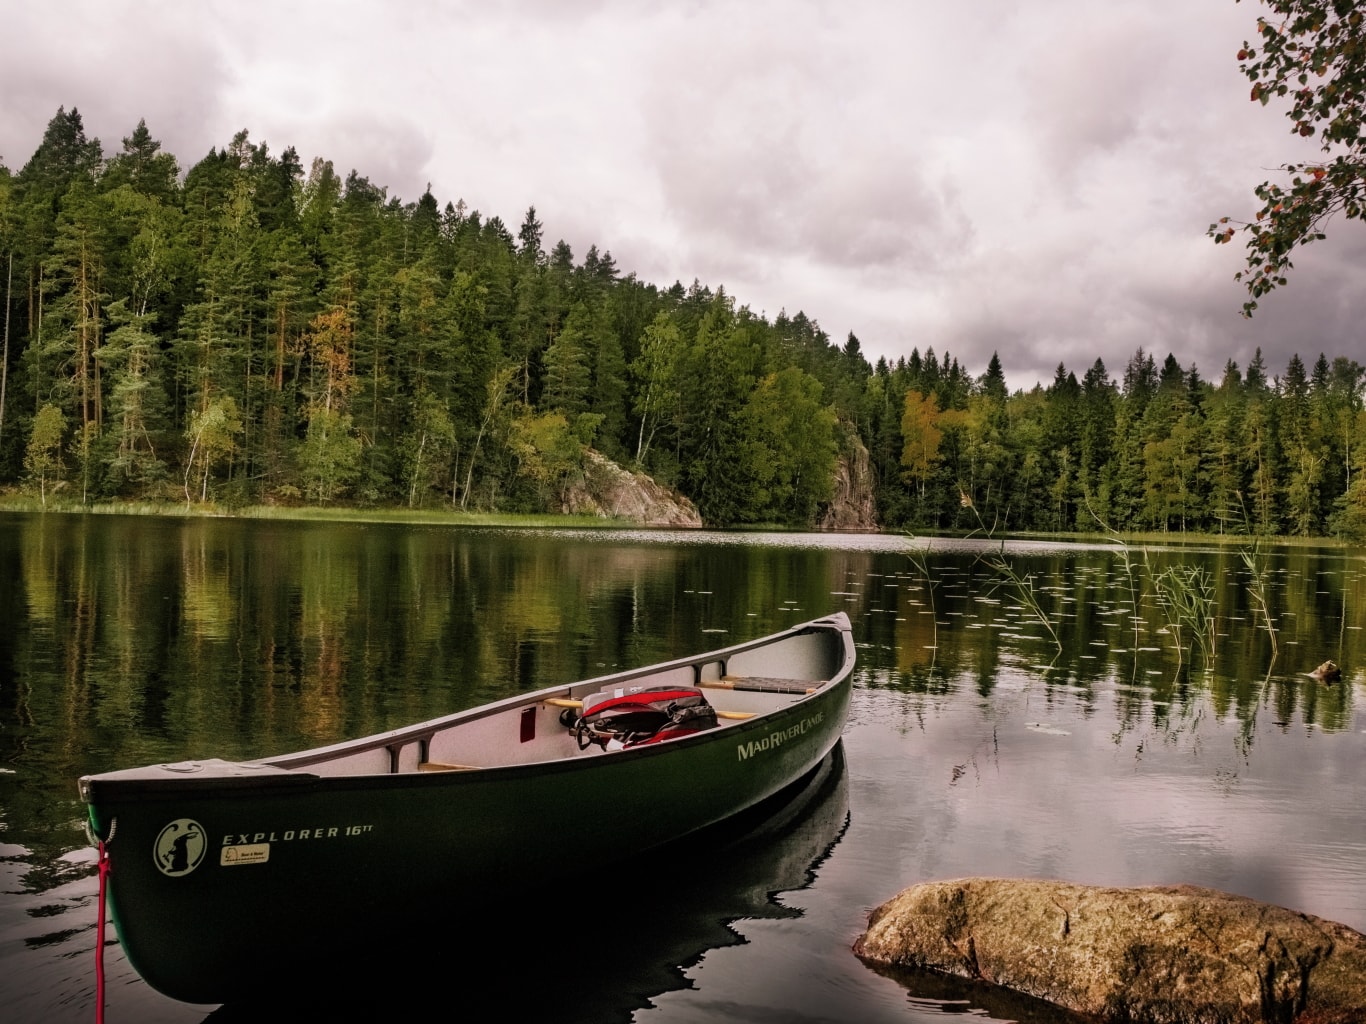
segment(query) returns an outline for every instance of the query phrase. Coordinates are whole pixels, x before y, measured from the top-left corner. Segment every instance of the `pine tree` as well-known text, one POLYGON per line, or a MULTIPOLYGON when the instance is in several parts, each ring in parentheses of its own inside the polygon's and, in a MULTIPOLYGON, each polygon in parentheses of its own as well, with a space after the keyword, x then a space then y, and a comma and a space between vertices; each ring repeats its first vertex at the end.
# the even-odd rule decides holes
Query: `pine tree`
POLYGON ((1211 527, 1222 533, 1227 529, 1238 532, 1246 528, 1240 511, 1243 496, 1248 486, 1239 449, 1243 431, 1244 401, 1242 376, 1236 363, 1228 359, 1220 385, 1210 393, 1206 401, 1206 458, 1203 467, 1211 527))
POLYGON ((1078 506, 1082 491, 1080 477, 1082 417, 1082 390, 1076 376, 1059 363, 1053 381, 1046 394, 1042 418, 1041 446, 1047 457, 1047 463, 1042 471, 1051 481, 1049 488, 1051 529, 1068 530, 1079 522, 1081 510, 1078 506))
POLYGON ((778 522, 797 525, 813 523, 819 506, 832 498, 838 447, 835 431, 838 421, 833 409, 823 404, 820 381, 793 365, 759 380, 741 414, 748 502, 741 517, 752 522, 778 522))
POLYGON ((44 364, 53 371, 51 391, 73 415, 78 430, 98 432, 103 417, 103 393, 96 356, 104 338, 104 306, 109 294, 104 290, 105 251, 100 204, 92 188, 80 180, 67 191, 56 225, 56 233, 44 271, 54 290, 47 317, 47 329, 40 343, 44 364))
MULTIPOLYGON (((68 283, 54 282, 51 276, 55 260, 57 267, 70 266, 73 227, 69 213, 65 258, 58 261, 54 255, 60 211, 72 187, 78 187, 87 208, 101 160, 100 141, 87 139, 79 111, 61 108, 48 124, 39 147, 14 179, 14 203, 11 216, 17 271, 27 298, 23 311, 27 340, 23 360, 33 411, 53 398, 70 403, 70 394, 62 381, 79 378, 82 371, 69 365, 65 354, 72 337, 67 333, 77 320, 87 343, 97 322, 89 305, 81 307, 81 299, 90 300, 90 292, 75 300, 67 299, 68 283), (64 323, 44 324, 50 313, 47 300, 54 294, 65 299, 64 323)), ((78 222, 88 230, 92 225, 90 217, 82 215, 78 222)))
POLYGON ((1280 435, 1287 467, 1284 495, 1284 510, 1291 532, 1305 537, 1322 529, 1318 494, 1324 460, 1315 443, 1310 415, 1309 382, 1303 362, 1298 354, 1293 354, 1289 361, 1279 396, 1282 428, 1280 435))
POLYGON ((545 378, 541 406, 545 411, 559 411, 570 420, 589 409, 592 368, 589 361, 596 328, 593 313, 583 301, 575 304, 562 330, 545 353, 545 378))
POLYGON ((708 305, 685 356, 681 381, 681 415, 678 442, 680 468, 685 492, 691 495, 705 521, 724 526, 740 521, 745 509, 745 496, 741 486, 745 437, 739 417, 753 386, 757 352, 751 336, 752 325, 748 317, 737 314, 729 296, 719 291, 708 305))
POLYGON ((1085 514, 1079 511, 1079 524, 1088 529, 1096 527, 1095 517, 1099 518, 1102 524, 1110 525, 1114 515, 1112 482, 1113 478, 1113 446, 1115 441, 1117 393, 1103 362, 1098 357, 1084 375, 1081 386, 1081 423, 1079 443, 1078 479, 1087 508, 1085 514))
POLYGON ((1279 531, 1280 457, 1273 395, 1267 385, 1261 351, 1258 347, 1245 376, 1244 388, 1246 400, 1240 451, 1249 488, 1247 499, 1250 531, 1269 537, 1279 531))
POLYGON ((596 434, 596 446, 610 458, 620 460, 626 457, 624 438, 627 427, 628 393, 627 366, 619 336, 610 323, 605 308, 599 307, 593 317, 590 337, 592 361, 592 382, 589 410, 602 418, 596 434))
POLYGON ((139 195, 156 200, 162 204, 172 204, 178 200, 178 165, 174 156, 161 150, 161 143, 152 137, 143 118, 130 135, 122 139, 122 150, 111 158, 101 178, 101 189, 111 192, 125 185, 139 195))
POLYGON ((167 404, 161 372, 161 353, 157 338, 152 332, 155 314, 129 312, 127 299, 111 303, 107 312, 114 329, 99 354, 100 362, 107 367, 110 379, 108 404, 111 441, 111 450, 106 460, 111 486, 116 493, 157 483, 166 476, 166 463, 157 453, 154 436, 163 430, 167 404))

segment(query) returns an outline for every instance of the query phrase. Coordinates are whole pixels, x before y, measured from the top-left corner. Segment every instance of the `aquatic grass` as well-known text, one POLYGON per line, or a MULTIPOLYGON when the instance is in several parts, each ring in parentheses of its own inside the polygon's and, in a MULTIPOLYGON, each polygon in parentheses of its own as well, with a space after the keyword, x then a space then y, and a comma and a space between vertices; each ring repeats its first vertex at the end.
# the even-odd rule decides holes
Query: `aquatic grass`
MULTIPOLYGON (((1088 500, 1087 509, 1100 527, 1116 546, 1123 565, 1131 600, 1129 618, 1134 638, 1133 647, 1137 650, 1140 646, 1140 627, 1143 623, 1139 612, 1144 596, 1144 591, 1137 574, 1138 564, 1133 557, 1130 544, 1118 531, 1114 529, 1090 506, 1088 500)), ((1147 565, 1147 552, 1144 548, 1145 569, 1147 565)))
POLYGON ((1146 551, 1145 559, 1159 603, 1166 617, 1169 630, 1175 635, 1179 666, 1183 661, 1187 646, 1185 638, 1189 634, 1191 648, 1199 646, 1206 671, 1212 671, 1215 652, 1215 592, 1211 575, 1205 568, 1179 564, 1156 573, 1146 561, 1146 551))
MULTIPOLYGON (((1057 649, 1056 659, 1064 654, 1063 645, 1050 616, 1036 593, 1033 573, 1021 575, 1005 556, 1005 541, 1003 540, 998 554, 980 559, 992 571, 993 576, 987 585, 991 594, 1003 587, 1008 587, 1024 609, 1045 628, 1057 649)), ((960 490, 960 505, 972 511, 978 522, 981 532, 990 539, 993 531, 986 526, 972 500, 965 491, 960 490)))
MULTIPOLYGON (((1141 563, 1142 575, 1150 582, 1157 603, 1166 620, 1168 633, 1174 637, 1179 670, 1185 663, 1187 650, 1199 646, 1206 672, 1212 672, 1217 638, 1214 582, 1210 573, 1202 567, 1179 563, 1160 570, 1153 565, 1150 551, 1144 546, 1141 563)), ((1132 557, 1130 544, 1088 505, 1088 511, 1117 546, 1128 583, 1132 604, 1130 618, 1133 629, 1135 650, 1139 649, 1141 619, 1139 613, 1145 590, 1138 581, 1139 563, 1132 557)))
MULTIPOLYGON (((937 656, 938 646, 938 622, 935 595, 936 582, 930 573, 926 556, 928 549, 928 543, 924 551, 913 549, 907 552, 908 559, 925 582, 928 595, 931 618, 933 625, 933 647, 932 663, 937 656)), ((914 540, 912 535, 909 539, 914 540)))
POLYGON ((1248 592, 1271 642, 1272 652, 1265 679, 1269 679, 1279 653, 1279 645, 1276 627, 1272 619, 1270 606, 1269 565, 1261 546, 1262 538, 1251 530, 1251 524, 1241 492, 1237 492, 1244 526, 1252 537, 1251 543, 1240 545, 1238 549, 1239 555, 1251 578, 1248 587, 1248 592))
POLYGON ((1239 554, 1251 578, 1248 587, 1248 592, 1271 642, 1272 654, 1268 669, 1268 675, 1278 658, 1279 648, 1277 631, 1270 614, 1270 602, 1268 576, 1269 572, 1265 556, 1260 547, 1260 538, 1256 538, 1250 546, 1240 547, 1239 554))

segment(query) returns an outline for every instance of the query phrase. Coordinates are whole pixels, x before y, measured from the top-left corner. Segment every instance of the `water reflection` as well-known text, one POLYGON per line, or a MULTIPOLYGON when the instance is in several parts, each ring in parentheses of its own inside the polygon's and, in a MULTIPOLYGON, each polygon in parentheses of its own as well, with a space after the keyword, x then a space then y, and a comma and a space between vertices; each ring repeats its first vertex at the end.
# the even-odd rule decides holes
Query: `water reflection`
MULTIPOLYGON (((82 773, 199 756, 258 757, 386 729, 517 692, 753 637, 838 608, 850 613, 859 650, 857 686, 846 743, 849 826, 816 879, 779 905, 812 908, 798 920, 737 890, 748 864, 787 876, 759 850, 702 859, 716 887, 688 890, 699 914, 665 904, 652 959, 639 962, 614 930, 591 931, 573 894, 546 894, 516 923, 553 921, 583 942, 564 984, 576 990, 584 958, 603 965, 607 1015, 652 1001, 665 1020, 705 1019, 698 1007, 744 996, 747 978, 767 977, 774 999, 848 1005, 848 1020, 906 1020, 905 993, 880 988, 847 952, 865 910, 913 881, 971 873, 1026 874, 1122 884, 1168 881, 1215 885, 1366 928, 1366 898, 1356 881, 1366 849, 1366 827, 1357 811, 1366 729, 1359 698, 1366 681, 1366 557, 1341 547, 1283 547, 1264 552, 1273 645, 1237 547, 1168 545, 1125 551, 1108 544, 959 542, 860 535, 478 530, 335 524, 0 514, 0 908, 0 1005, 19 1007, 15 1020, 89 1019, 95 914, 94 854, 83 834, 74 781, 82 773), (1152 575, 1181 564, 1203 567, 1213 580, 1214 644, 1209 664, 1178 644, 1152 575), (1328 657, 1343 667, 1343 680, 1330 686, 1305 675, 1328 657), (1028 593, 992 570, 990 558, 1007 557, 1028 593)), ((110 947, 111 987, 142 1021, 200 1019, 143 987, 110 947)), ((434 918, 440 955, 471 926, 434 918)))
POLYGON ((931 556, 929 581, 913 570, 864 580, 870 656, 889 651, 895 658, 895 674, 882 677, 885 683, 912 692, 943 693, 966 681, 984 697, 994 690, 1003 669, 1025 669, 1051 685, 1074 688, 1125 687, 1133 698, 1122 712, 1131 717, 1154 708, 1159 716, 1180 715, 1196 696, 1210 698, 1218 714, 1232 714, 1251 724, 1262 706, 1275 706, 1279 723, 1301 713, 1312 726, 1334 731, 1350 727, 1354 680, 1366 679, 1360 667, 1345 673, 1345 685, 1326 685, 1308 677, 1309 670, 1329 658, 1346 665, 1361 665, 1361 599, 1366 590, 1366 568, 1359 559, 1331 570, 1313 570, 1314 589, 1303 585, 1312 565, 1328 556, 1297 550, 1287 551, 1269 586, 1280 653, 1250 604, 1247 574, 1238 568, 1236 552, 1216 551, 1205 556, 1184 549, 1149 552, 1147 566, 1134 567, 1112 548, 1024 560, 1008 548, 1027 574, 1031 601, 1022 600, 1017 588, 976 557, 949 552, 931 556), (1212 602, 1213 659, 1204 665, 1187 635, 1185 644, 1169 622, 1151 577, 1168 565, 1202 556, 1214 584, 1212 602))
MULTIPOLYGON (((849 819, 848 784, 843 747, 838 745, 811 774, 757 810, 680 846, 553 891, 533 892, 475 920, 438 906, 425 909, 415 934, 393 934, 357 944, 353 963, 334 957, 314 964, 301 949, 299 963, 290 965, 279 994, 265 1001, 225 1004, 206 1018, 215 1023, 336 1014, 353 1019, 359 1012, 380 1019, 457 1000, 461 1015, 590 1024, 626 1022, 664 993, 689 987, 687 972, 709 951, 743 942, 733 923, 801 917, 784 898, 808 886, 839 841, 849 819), (325 979, 343 976, 349 980, 340 992, 325 979)), ((585 808, 584 828, 593 828, 592 808, 585 808)))

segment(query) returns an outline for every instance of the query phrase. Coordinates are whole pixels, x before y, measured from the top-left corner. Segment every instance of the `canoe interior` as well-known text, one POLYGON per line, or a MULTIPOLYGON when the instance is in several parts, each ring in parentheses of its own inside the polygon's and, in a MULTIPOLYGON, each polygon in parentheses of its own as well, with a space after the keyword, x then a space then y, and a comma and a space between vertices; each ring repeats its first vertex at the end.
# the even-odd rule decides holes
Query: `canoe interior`
POLYGON ((788 635, 756 646, 743 646, 698 657, 552 688, 373 737, 262 760, 261 765, 330 777, 377 775, 438 770, 474 770, 613 754, 593 744, 581 750, 569 725, 576 707, 590 694, 667 685, 700 687, 718 713, 719 728, 737 725, 805 699, 835 678, 842 667, 840 646, 831 643, 829 632, 815 630, 788 635))

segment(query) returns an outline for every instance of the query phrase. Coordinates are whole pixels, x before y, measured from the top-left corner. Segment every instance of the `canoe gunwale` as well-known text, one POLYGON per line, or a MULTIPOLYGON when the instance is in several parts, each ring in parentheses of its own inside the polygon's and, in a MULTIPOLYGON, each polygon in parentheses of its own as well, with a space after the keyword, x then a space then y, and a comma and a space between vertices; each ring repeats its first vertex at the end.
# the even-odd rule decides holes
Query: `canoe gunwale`
MULTIPOLYGON (((838 614, 798 625, 778 633, 716 650, 566 684, 557 684, 529 694, 521 694, 380 734, 359 738, 308 750, 258 759, 258 763, 295 770, 330 760, 345 754, 420 741, 461 722, 493 716, 553 699, 574 699, 576 694, 587 693, 676 669, 693 668, 695 674, 702 665, 718 662, 725 663, 736 653, 762 649, 792 637, 833 630, 847 630, 847 618, 842 625, 838 614)), ((816 696, 838 681, 841 675, 852 670, 853 658, 851 653, 837 672, 804 697, 816 696)), ((730 729, 759 722, 784 709, 776 709, 744 722, 725 725, 730 729)), ((660 749, 658 744, 613 753, 645 753, 660 749)), ((705 734, 670 741, 668 749, 677 747, 678 743, 695 741, 705 734)), ((509 765, 478 769, 491 771, 523 766, 509 765)), ((539 762, 531 766, 543 769, 558 762, 539 762)), ((567 763, 573 764, 582 759, 570 758, 567 763)))
POLYGON ((847 682, 855 663, 848 619, 842 612, 796 625, 777 633, 710 651, 518 695, 383 732, 300 751, 237 762, 207 759, 81 776, 78 784, 83 799, 91 806, 116 795, 125 797, 135 792, 153 799, 163 795, 287 787, 303 790, 316 786, 339 790, 380 786, 456 786, 491 775, 511 780, 522 776, 587 770, 602 764, 601 759, 642 760, 720 741, 741 741, 746 734, 771 729, 774 722, 847 682), (843 633, 845 651, 840 666, 824 681, 794 680, 805 685, 792 701, 743 719, 728 719, 709 730, 656 743, 609 751, 590 750, 579 756, 484 766, 470 765, 463 771, 401 771, 397 766, 398 749, 417 742, 424 751, 437 734, 462 724, 552 702, 573 701, 576 696, 675 670, 691 668, 696 676, 703 666, 718 664, 723 668, 735 654, 760 650, 795 637, 819 633, 843 633), (331 775, 309 772, 310 767, 387 747, 390 755, 390 768, 383 772, 353 772, 331 775))

